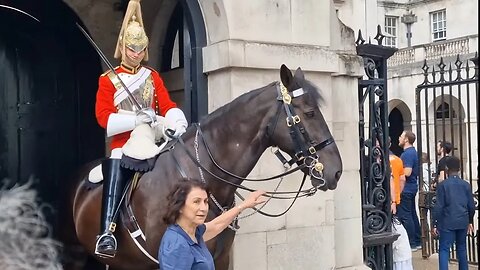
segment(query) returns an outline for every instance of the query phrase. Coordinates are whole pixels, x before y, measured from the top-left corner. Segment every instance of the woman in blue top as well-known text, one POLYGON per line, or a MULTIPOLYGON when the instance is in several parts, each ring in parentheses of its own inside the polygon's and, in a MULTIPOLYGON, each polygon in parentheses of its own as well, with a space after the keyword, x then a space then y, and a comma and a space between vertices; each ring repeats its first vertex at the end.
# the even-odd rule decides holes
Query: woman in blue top
POLYGON ((215 270, 213 258, 206 246, 205 242, 213 238, 226 228, 242 210, 253 207, 265 201, 265 198, 260 198, 265 192, 259 191, 252 192, 249 197, 239 205, 225 212, 216 218, 209 222, 205 223, 209 208, 208 202, 209 194, 207 187, 204 183, 192 180, 190 181, 182 181, 177 184, 170 193, 167 198, 168 202, 167 211, 163 219, 168 226, 163 236, 158 254, 160 267, 161 270, 215 270))

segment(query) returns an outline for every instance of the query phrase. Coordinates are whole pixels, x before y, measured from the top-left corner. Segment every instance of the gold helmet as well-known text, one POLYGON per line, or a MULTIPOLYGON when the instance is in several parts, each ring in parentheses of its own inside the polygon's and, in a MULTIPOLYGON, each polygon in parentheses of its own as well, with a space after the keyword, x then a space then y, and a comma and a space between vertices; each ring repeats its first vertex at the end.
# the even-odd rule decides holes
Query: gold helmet
POLYGON ((120 32, 115 51, 114 58, 120 58, 125 55, 125 48, 128 48, 136 52, 141 52, 139 51, 145 50, 145 55, 143 59, 144 61, 148 61, 148 38, 145 31, 143 23, 142 15, 141 11, 140 0, 130 0, 126 11, 120 32))

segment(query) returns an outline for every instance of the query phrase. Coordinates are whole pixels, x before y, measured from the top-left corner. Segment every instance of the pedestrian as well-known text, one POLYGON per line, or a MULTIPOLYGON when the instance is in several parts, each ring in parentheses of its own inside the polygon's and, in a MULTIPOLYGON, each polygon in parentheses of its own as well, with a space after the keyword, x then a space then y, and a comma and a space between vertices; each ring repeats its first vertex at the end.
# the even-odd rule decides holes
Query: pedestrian
MULTIPOLYGON (((397 211, 397 207, 400 203, 401 199, 401 193, 405 185, 405 178, 402 160, 397 156, 393 152, 389 151, 389 157, 391 176, 391 186, 390 184, 391 192, 391 212, 395 215, 397 211)), ((388 141, 389 149, 391 145, 391 139, 389 136, 388 141)))
MULTIPOLYGON (((391 191, 391 210, 393 215, 392 218, 392 232, 397 233, 400 235, 392 244, 393 254, 393 270, 413 270, 412 261, 412 253, 406 230, 396 215, 397 211, 397 205, 399 205, 401 201, 401 194, 405 185, 405 178, 403 164, 401 159, 390 151, 389 156, 391 175, 390 185, 391 191)), ((391 139, 389 136, 388 141, 389 149, 391 146, 391 139)))
POLYGON ((431 182, 431 178, 433 170, 432 166, 427 153, 423 152, 422 153, 421 159, 422 165, 422 173, 423 181, 422 190, 425 191, 429 191, 430 189, 431 182))
POLYGON ((404 227, 398 219, 395 216, 392 220, 392 232, 400 234, 397 240, 392 243, 393 257, 393 270, 413 270, 412 256, 412 252, 410 246, 408 235, 404 227))
POLYGON ((419 221, 416 209, 415 199, 418 189, 418 182, 419 162, 416 149, 413 145, 417 136, 412 131, 404 130, 399 138, 399 144, 404 150, 401 156, 404 168, 404 174, 406 178, 405 186, 401 194, 401 198, 400 203, 397 207, 397 215, 405 228, 408 234, 411 250, 415 251, 421 248, 421 241, 420 234, 421 234, 419 221))
POLYGON ((432 234, 439 237, 439 270, 448 270, 448 265, 450 248, 455 241, 456 252, 460 270, 468 270, 466 247, 466 240, 467 234, 473 234, 473 220, 475 213, 475 206, 472 191, 470 185, 464 180, 459 177, 458 173, 460 170, 460 160, 454 156, 449 156, 445 158, 445 171, 448 177, 443 181, 438 184, 437 189, 436 203, 433 210, 434 226, 432 230, 432 234))
POLYGON ((445 175, 445 158, 449 156, 453 147, 451 143, 447 141, 441 141, 437 142, 437 154, 439 158, 439 159, 437 167, 437 183, 441 182, 442 181, 446 178, 445 175))
POLYGON ((162 238, 158 256, 160 270, 215 270, 214 263, 212 256, 206 246, 205 242, 215 237, 227 227, 244 209, 253 207, 264 202, 264 198, 260 198, 266 193, 262 191, 257 191, 253 192, 240 204, 223 213, 209 222, 205 222, 209 208, 209 192, 206 184, 195 180, 190 180, 177 183, 167 197, 166 213, 163 219, 168 226, 162 238))

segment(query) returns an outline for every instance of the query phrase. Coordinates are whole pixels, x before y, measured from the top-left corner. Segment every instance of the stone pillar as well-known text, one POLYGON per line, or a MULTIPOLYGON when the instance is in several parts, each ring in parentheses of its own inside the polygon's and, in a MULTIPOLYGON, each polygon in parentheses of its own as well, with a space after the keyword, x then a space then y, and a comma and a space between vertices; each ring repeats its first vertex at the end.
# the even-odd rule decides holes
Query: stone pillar
MULTIPOLYGON (((258 1, 254 0, 234 1, 219 1, 208 0, 200 2, 205 19, 209 44, 203 49, 204 72, 208 74, 209 94, 209 111, 214 110, 249 90, 264 86, 271 82, 280 80, 279 67, 284 63, 293 70, 300 66, 304 70, 306 78, 318 86, 325 101, 320 107, 337 143, 343 159, 344 171, 336 191, 320 192, 309 198, 299 199, 287 214, 278 218, 270 218, 258 215, 240 220, 240 229, 235 239, 232 255, 232 269, 304 269, 363 268, 360 187, 358 152, 358 114, 357 85, 358 79, 363 73, 363 62, 356 56, 353 31, 339 22, 332 1, 294 0, 258 1)), ((282 171, 282 166, 268 150, 249 176, 253 178, 277 174, 282 171)), ((295 174, 284 179, 280 190, 297 190, 303 175, 295 174)), ((270 213, 279 213, 288 207, 289 202, 272 200, 263 210, 270 213)), ((277 182, 254 184, 248 182, 248 187, 274 190, 277 182)))

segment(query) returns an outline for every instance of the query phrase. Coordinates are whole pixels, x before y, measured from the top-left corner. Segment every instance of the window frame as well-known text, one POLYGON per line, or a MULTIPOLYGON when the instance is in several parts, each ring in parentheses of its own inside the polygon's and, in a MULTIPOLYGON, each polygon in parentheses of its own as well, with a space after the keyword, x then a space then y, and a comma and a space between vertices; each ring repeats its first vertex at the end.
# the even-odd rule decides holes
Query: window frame
POLYGON ((437 41, 446 40, 447 38, 446 34, 447 28, 446 13, 446 9, 440 9, 442 10, 438 10, 431 12, 430 13, 430 21, 431 35, 432 41, 437 41), (441 17, 439 20, 439 15, 441 15, 441 17))
POLYGON ((398 37, 399 21, 399 17, 397 16, 389 15, 385 15, 384 24, 384 32, 390 36, 385 36, 385 46, 394 47, 398 47, 398 37), (387 24, 388 21, 391 24, 387 24), (394 32, 394 34, 391 33, 394 32))

